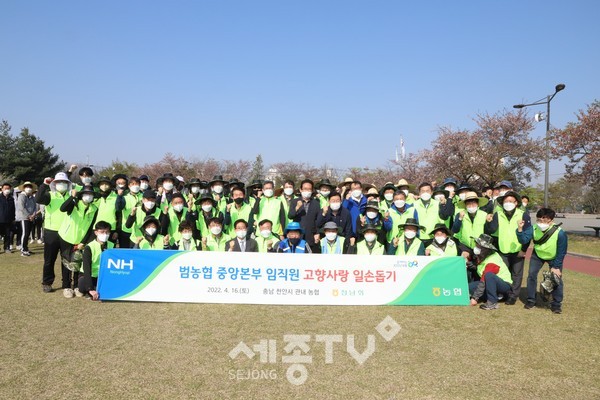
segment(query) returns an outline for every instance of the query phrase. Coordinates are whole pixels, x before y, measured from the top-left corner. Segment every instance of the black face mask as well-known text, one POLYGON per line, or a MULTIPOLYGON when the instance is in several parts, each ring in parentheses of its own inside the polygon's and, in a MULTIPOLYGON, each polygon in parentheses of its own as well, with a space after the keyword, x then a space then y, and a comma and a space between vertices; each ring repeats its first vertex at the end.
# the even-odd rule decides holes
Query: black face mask
POLYGON ((300 238, 291 238, 287 240, 290 242, 288 243, 293 246, 297 246, 300 242, 300 238))
POLYGON ((234 200, 235 204, 240 205, 244 202, 244 199, 242 198, 237 198, 235 199, 234 200))

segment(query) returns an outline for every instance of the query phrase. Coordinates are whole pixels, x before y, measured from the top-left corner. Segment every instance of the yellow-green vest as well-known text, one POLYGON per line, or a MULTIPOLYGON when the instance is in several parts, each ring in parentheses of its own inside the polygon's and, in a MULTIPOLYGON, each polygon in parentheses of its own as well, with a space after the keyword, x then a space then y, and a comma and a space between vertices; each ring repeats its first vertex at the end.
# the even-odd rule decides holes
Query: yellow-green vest
POLYGON ((471 237, 478 238, 483 234, 487 216, 486 212, 478 209, 475 214, 475 217, 472 222, 470 216, 466 210, 462 222, 461 230, 454 235, 459 241, 468 247, 472 249, 475 247, 475 240, 471 237))
POLYGON ((275 197, 267 198, 263 196, 260 201, 256 218, 256 221, 259 222, 265 219, 269 219, 272 223, 272 232, 277 235, 282 235, 283 231, 283 227, 281 227, 280 220, 280 211, 282 203, 279 199, 275 197))
POLYGON ((518 221, 523 220, 523 211, 516 209, 514 212, 512 217, 509 222, 504 211, 497 212, 498 220, 498 231, 497 229, 499 249, 501 253, 505 254, 512 253, 516 253, 521 250, 522 246, 518 240, 516 233, 518 226, 518 221))
POLYGON ((98 208, 97 221, 104 221, 110 224, 112 231, 116 230, 116 225, 117 221, 116 214, 116 205, 117 193, 112 192, 105 198, 101 197, 95 200, 94 203, 98 208))
MULTIPOLYGON (((86 245, 90 248, 91 254, 91 277, 96 278, 98 277, 98 274, 100 262, 100 257, 103 250, 101 249, 102 244, 96 240, 95 240, 86 245)), ((106 249, 110 249, 114 248, 114 244, 108 240, 106 243, 106 249)))
POLYGON ((496 252, 494 252, 491 254, 477 266, 477 272, 480 277, 488 263, 492 263, 498 265, 500 268, 497 276, 505 282, 509 284, 512 284, 511 274, 507 266, 501 256, 496 252))
POLYGON ((333 244, 329 243, 328 239, 326 237, 321 239, 320 243, 321 253, 324 254, 343 254, 343 250, 345 241, 344 237, 338 235, 335 240, 333 244))
POLYGON ((235 235, 235 229, 234 225, 237 220, 241 219, 249 223, 250 215, 252 211, 252 207, 247 203, 243 202, 239 210, 236 206, 234 202, 232 205, 230 211, 231 222, 226 229, 226 233, 231 236, 235 235))
POLYGON ((395 208, 389 208, 389 214, 392 221, 392 229, 387 232, 387 242, 391 243, 396 236, 397 238, 400 234, 400 230, 399 225, 404 224, 408 218, 413 218, 415 209, 411 207, 406 208, 406 205, 403 213, 399 213, 399 211, 395 208))
POLYGON ((187 213, 188 211, 186 207, 184 207, 181 213, 181 219, 178 218, 176 213, 170 206, 168 211, 169 223, 168 230, 169 238, 169 242, 171 246, 181 239, 181 232, 179 232, 179 226, 181 222, 186 220, 187 213))
POLYGON ((145 238, 140 241, 139 245, 139 249, 146 250, 163 250, 164 248, 164 236, 159 234, 158 234, 155 239, 153 243, 151 243, 145 238))
POLYGON ((45 206, 44 229, 46 229, 54 231, 58 231, 62 225, 64 219, 67 214, 64 212, 60 211, 60 208, 66 199, 69 198, 69 194, 66 191, 64 195, 57 191, 50 191, 50 203, 45 206))
POLYGON ((64 219, 58 232, 60 237, 66 242, 72 244, 80 244, 88 231, 93 221, 96 214, 97 208, 93 203, 89 204, 86 208, 82 201, 78 201, 70 215, 65 218, 64 219))
POLYGON ((203 248, 203 250, 210 251, 222 251, 220 252, 226 251, 226 243, 232 238, 228 235, 223 232, 218 240, 214 235, 210 234, 206 237, 206 248, 203 248))
MULTIPOLYGON (((197 251, 197 249, 201 249, 201 242, 197 240, 192 237, 190 240, 190 246, 191 250, 186 250, 189 251, 197 251)), ((184 247, 183 240, 184 239, 180 239, 178 242, 178 250, 182 251, 186 251, 184 247)))
POLYGON ((375 244, 370 253, 366 243, 366 240, 363 240, 357 243, 357 255, 383 255, 385 254, 385 250, 384 245, 377 241, 375 241, 375 244))
POLYGON ((130 233, 132 232, 132 228, 127 228, 126 223, 127 219, 131 213, 131 210, 135 207, 141 207, 142 201, 143 196, 141 192, 134 194, 130 192, 123 196, 125 201, 125 208, 121 211, 122 215, 121 229, 123 232, 130 233))
POLYGON ((430 256, 440 256, 444 257, 449 256, 457 256, 458 251, 457 248, 457 244, 450 238, 448 238, 444 251, 433 244, 436 242, 434 242, 425 249, 430 251, 430 256))
POLYGON ((267 243, 267 241, 271 240, 272 242, 272 249, 276 249, 279 241, 279 237, 275 236, 272 234, 267 238, 263 237, 259 234, 255 239, 258 245, 258 251, 262 253, 264 253, 268 252, 267 243))
MULTIPOLYGON (((143 209, 143 206, 139 206, 136 211, 134 224, 132 226, 132 230, 131 234, 130 239, 135 244, 138 238, 143 236, 141 229, 143 222, 146 217, 146 213, 143 209)), ((161 212, 160 208, 156 205, 154 212, 147 215, 151 215, 158 219, 159 219, 161 212)), ((160 226, 156 228, 160 230, 160 226)))
POLYGON ((399 238, 399 242, 396 250, 395 255, 400 256, 419 256, 418 251, 422 243, 420 239, 416 237, 414 238, 409 246, 408 250, 405 250, 405 239, 402 234, 399 238))
POLYGON ((421 239, 431 239, 432 237, 429 233, 434 229, 436 224, 445 222, 439 217, 440 204, 439 201, 432 198, 429 202, 429 206, 425 207, 422 200, 416 200, 413 204, 417 211, 419 223, 420 225, 425 227, 425 231, 420 235, 421 239))
MULTIPOLYGON (((200 206, 198 213, 198 217, 196 222, 196 226, 198 230, 200 233, 201 237, 207 237, 211 235, 210 231, 205 221, 204 210, 203 212, 200 206)), ((218 217, 219 215, 219 210, 214 207, 213 207, 211 211, 210 212, 210 218, 218 217)))
MULTIPOLYGON (((544 244, 538 245, 534 243, 534 248, 535 252, 540 259, 547 261, 553 260, 556 256, 557 252, 557 247, 559 232, 563 229, 559 227, 556 230, 544 244)), ((544 233, 535 225, 533 229, 533 237, 534 241, 541 239, 544 233)), ((548 229, 552 229, 554 225, 553 223, 548 229)))
MULTIPOLYGON (((288 217, 289 208, 289 204, 285 196, 286 195, 282 195, 278 197, 279 200, 283 206, 285 215, 285 225, 287 226, 293 220, 288 217)), ((260 222, 260 220, 256 221, 259 222, 260 222)), ((293 200, 293 195, 292 198, 293 200)))

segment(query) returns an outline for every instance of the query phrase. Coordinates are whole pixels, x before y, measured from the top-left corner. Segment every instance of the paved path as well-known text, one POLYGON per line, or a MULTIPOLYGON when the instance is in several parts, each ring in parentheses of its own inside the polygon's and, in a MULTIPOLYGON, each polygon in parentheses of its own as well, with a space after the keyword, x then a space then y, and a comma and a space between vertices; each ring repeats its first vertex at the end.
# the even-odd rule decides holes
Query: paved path
POLYGON ((567 254, 564 263, 564 267, 570 270, 580 272, 594 276, 600 277, 600 260, 592 258, 586 257, 581 257, 573 255, 567 254))

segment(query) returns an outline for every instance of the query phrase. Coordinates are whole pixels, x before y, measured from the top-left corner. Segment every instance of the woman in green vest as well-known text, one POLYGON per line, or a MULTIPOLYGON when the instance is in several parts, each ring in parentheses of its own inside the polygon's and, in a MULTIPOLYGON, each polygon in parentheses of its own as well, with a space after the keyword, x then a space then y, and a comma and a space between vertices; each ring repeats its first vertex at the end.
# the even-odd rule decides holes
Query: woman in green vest
POLYGON ((78 284, 78 290, 83 296, 94 300, 98 300, 99 295, 96 290, 101 253, 107 249, 111 249, 115 246, 112 242, 108 241, 111 230, 110 224, 104 221, 98 221, 95 225, 94 233, 95 235, 95 240, 89 243, 83 248, 82 261, 83 274, 79 277, 78 284))
POLYGON ((426 256, 459 256, 459 249, 457 244, 451 237, 452 235, 450 231, 444 223, 438 223, 430 233, 429 235, 433 237, 431 244, 426 247, 425 252, 426 256))
POLYGON ((182 221, 179 225, 178 229, 180 237, 180 240, 175 243, 171 248, 175 250, 186 251, 202 251, 202 242, 199 240, 193 237, 193 225, 188 221, 182 221))
POLYGON ((476 244, 474 251, 476 258, 477 272, 481 279, 477 281, 469 283, 469 287, 471 298, 471 305, 476 306, 479 300, 488 300, 479 307, 485 310, 493 310, 498 308, 498 295, 506 295, 510 292, 512 283, 511 274, 502 258, 498 253, 496 248, 492 243, 493 238, 485 233, 475 239, 476 244))
POLYGON ((190 221, 194 221, 198 233, 194 236, 197 238, 205 238, 210 234, 209 223, 212 218, 219 218, 223 224, 224 218, 224 214, 217 209, 218 202, 208 193, 202 195, 196 203, 197 211, 191 212, 189 213, 190 217, 190 221))
POLYGON ((394 238, 391 245, 388 250, 388 255, 407 256, 425 256, 425 251, 422 241, 418 237, 418 232, 423 230, 425 228, 420 225, 416 219, 412 218, 408 218, 405 223, 399 225, 399 236, 394 238))
POLYGON ((141 226, 141 230, 142 236, 137 238, 137 243, 133 248, 145 250, 158 250, 169 249, 169 235, 163 236, 160 227, 160 222, 156 217, 149 215, 144 220, 141 226))

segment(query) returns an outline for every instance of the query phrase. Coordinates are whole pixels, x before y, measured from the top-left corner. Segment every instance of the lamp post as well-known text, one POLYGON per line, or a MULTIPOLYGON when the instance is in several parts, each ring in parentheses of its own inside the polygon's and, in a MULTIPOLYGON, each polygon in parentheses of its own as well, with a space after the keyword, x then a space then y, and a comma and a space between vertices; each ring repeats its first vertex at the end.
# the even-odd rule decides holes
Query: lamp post
POLYGON ((545 149, 545 168, 544 191, 544 207, 548 207, 549 171, 550 148, 549 143, 550 119, 550 105, 551 101, 559 91, 565 89, 565 84, 556 84, 554 93, 545 97, 545 100, 541 99, 535 102, 526 104, 517 104, 513 106, 513 108, 520 109, 531 106, 547 104, 546 121, 545 149))

